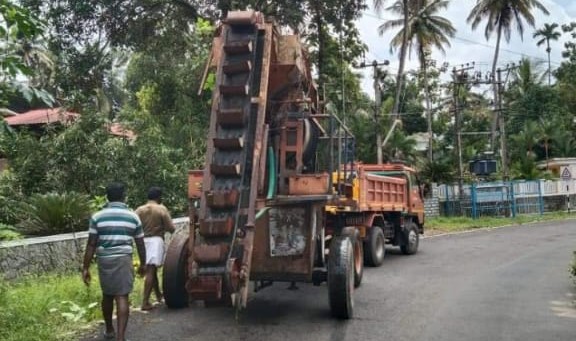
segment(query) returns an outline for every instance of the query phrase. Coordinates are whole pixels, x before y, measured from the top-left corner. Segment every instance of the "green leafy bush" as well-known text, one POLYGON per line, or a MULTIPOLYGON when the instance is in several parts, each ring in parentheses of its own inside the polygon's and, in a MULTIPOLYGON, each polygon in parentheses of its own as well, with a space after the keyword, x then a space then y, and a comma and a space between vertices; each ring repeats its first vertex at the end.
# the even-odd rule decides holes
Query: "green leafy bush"
POLYGON ((90 208, 93 213, 98 211, 100 210, 106 205, 107 201, 106 196, 94 196, 89 202, 90 208))
POLYGON ((23 196, 14 173, 8 170, 0 172, 0 224, 15 225, 17 222, 17 218, 16 209, 23 196))
POLYGON ((19 210, 19 214, 21 221, 17 227, 24 233, 30 235, 49 235, 73 232, 87 229, 87 222, 91 212, 89 200, 87 196, 72 192, 60 194, 58 193, 38 194, 32 195, 29 199, 21 204, 19 210))
POLYGON ((17 231, 15 227, 8 225, 0 223, 0 241, 7 241, 11 240, 20 239, 22 236, 17 231))
POLYGON ((92 302, 85 306, 82 306, 72 301, 62 301, 58 306, 49 310, 50 313, 55 313, 59 314, 68 321, 76 323, 81 322, 87 322, 88 317, 94 313, 91 313, 97 309, 98 303, 96 302, 92 302))

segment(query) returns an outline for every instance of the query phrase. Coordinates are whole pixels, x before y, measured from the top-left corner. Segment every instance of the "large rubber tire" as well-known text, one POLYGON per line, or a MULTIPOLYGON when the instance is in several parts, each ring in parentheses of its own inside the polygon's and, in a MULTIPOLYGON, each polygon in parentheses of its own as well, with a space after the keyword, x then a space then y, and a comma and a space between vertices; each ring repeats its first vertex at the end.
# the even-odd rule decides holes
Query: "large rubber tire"
POLYGON ((359 235, 359 231, 354 227, 348 227, 343 230, 342 234, 350 237, 354 250, 354 285, 356 288, 360 286, 362 281, 364 268, 364 258, 363 243, 359 235))
POLYGON ((352 242, 350 236, 335 236, 330 244, 330 249, 328 257, 328 282, 329 302, 332 316, 341 319, 349 319, 353 317, 354 304, 353 300, 354 284, 354 252, 352 242))
POLYGON ((407 222, 406 224, 405 231, 402 236, 403 239, 400 248, 403 254, 408 255, 412 255, 417 253, 419 245, 419 232, 418 228, 414 222, 407 222))
POLYGON ((374 227, 369 228, 367 234, 367 238, 364 244, 364 258, 365 264, 370 266, 377 267, 381 266, 384 260, 385 254, 385 239, 384 234, 381 227, 377 226, 372 226, 374 227))
POLYGON ((163 273, 163 282, 164 298, 167 306, 174 309, 188 307, 188 294, 185 287, 187 278, 187 271, 186 273, 188 256, 188 236, 180 235, 174 235, 167 250, 163 273))
POLYGON ((363 244, 362 240, 358 237, 353 239, 354 255, 354 283, 355 289, 361 285, 363 277, 364 265, 363 244))

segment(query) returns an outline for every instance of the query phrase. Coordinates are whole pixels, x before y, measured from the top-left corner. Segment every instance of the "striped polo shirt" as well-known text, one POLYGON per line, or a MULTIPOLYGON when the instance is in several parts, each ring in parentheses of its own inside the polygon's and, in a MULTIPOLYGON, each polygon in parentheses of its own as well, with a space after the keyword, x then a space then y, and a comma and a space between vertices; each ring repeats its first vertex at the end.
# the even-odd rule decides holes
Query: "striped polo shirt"
POLYGON ((137 214, 136 214, 123 203, 119 202, 110 202, 104 208, 93 215, 90 220, 89 234, 94 234, 98 236, 96 255, 99 257, 112 257, 132 254, 132 244, 133 238, 141 238, 144 236, 141 222, 137 214))

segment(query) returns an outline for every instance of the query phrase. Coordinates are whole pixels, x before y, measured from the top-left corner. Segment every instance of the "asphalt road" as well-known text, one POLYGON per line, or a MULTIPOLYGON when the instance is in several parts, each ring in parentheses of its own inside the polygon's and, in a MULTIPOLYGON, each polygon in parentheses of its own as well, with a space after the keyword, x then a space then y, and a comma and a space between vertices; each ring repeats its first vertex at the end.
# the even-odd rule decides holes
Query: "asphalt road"
MULTIPOLYGON (((335 321, 329 315, 326 286, 316 287, 300 283, 299 290, 287 290, 287 283, 278 283, 254 295, 237 322, 231 310, 224 308, 205 308, 197 306, 177 311, 159 308, 149 313, 134 312, 130 320, 128 336, 131 341, 182 340, 227 340, 322 341, 367 340, 413 341, 417 340, 462 341, 503 341, 507 340, 536 341, 576 341, 576 290, 569 277, 568 268, 573 252, 576 248, 576 221, 563 221, 428 238, 422 240, 419 253, 413 256, 405 256, 390 248, 383 266, 379 268, 366 268, 362 285, 355 293, 355 319, 348 321, 335 321)), ((84 340, 95 340, 96 335, 84 340)))

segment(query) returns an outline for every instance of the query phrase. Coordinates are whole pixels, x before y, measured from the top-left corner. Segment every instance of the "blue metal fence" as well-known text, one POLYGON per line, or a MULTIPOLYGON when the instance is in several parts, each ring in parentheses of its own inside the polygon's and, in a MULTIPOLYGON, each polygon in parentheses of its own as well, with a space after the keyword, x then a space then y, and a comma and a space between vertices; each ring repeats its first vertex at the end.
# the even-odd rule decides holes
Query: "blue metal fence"
POLYGON ((458 185, 442 186, 439 189, 440 205, 441 215, 448 216, 466 216, 474 218, 478 218, 487 216, 500 217, 514 217, 520 214, 544 214, 544 202, 541 181, 511 181, 509 182, 497 182, 468 184, 463 186, 461 194, 458 185))

